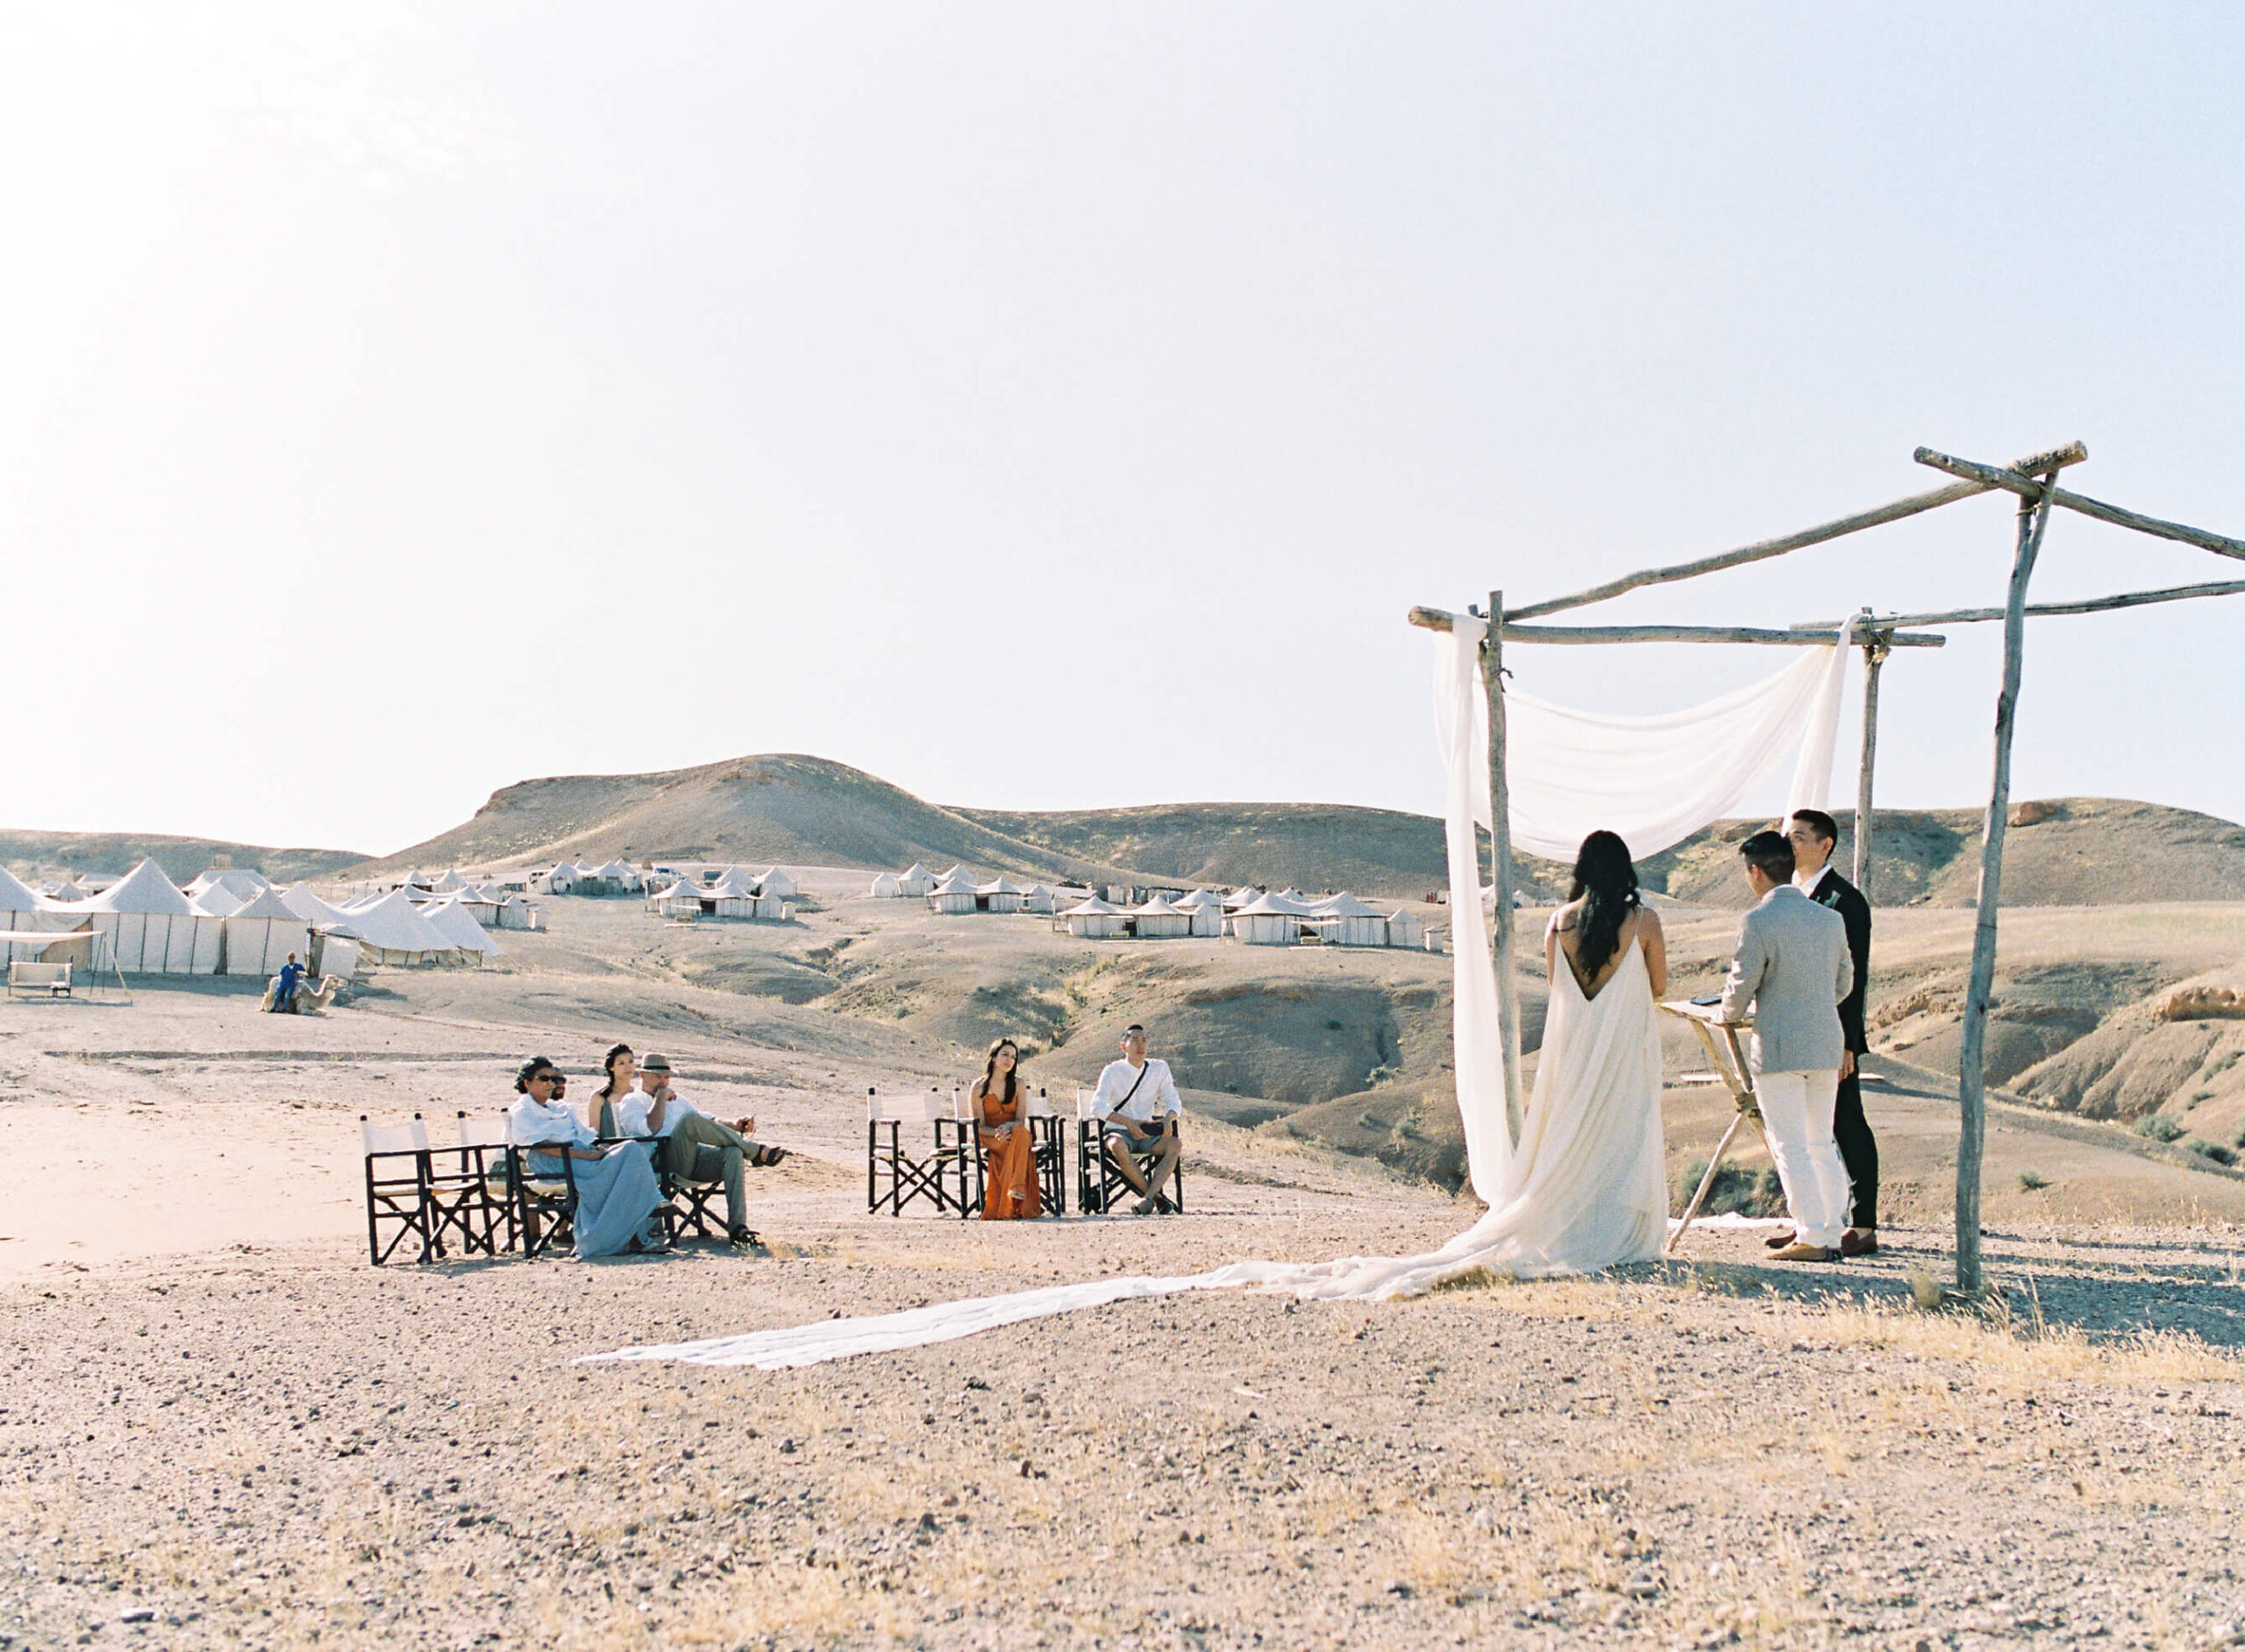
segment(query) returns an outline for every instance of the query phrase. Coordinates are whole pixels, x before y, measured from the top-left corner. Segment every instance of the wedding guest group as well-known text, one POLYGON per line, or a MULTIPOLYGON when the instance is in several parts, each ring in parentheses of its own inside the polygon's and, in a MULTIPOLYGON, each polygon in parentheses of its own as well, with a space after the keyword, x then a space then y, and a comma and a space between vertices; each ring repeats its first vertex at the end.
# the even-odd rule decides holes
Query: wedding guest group
POLYGON ((532 1175, 558 1178, 565 1174, 561 1158, 568 1157, 578 1200, 572 1219, 575 1256, 585 1260, 622 1252, 659 1252, 669 1248, 654 1214, 664 1201, 647 1154, 629 1143, 598 1144, 595 1130, 576 1114, 566 1098, 567 1079, 548 1058, 534 1056, 521 1067, 514 1085, 519 1095, 508 1114, 508 1137, 517 1147, 547 1149, 525 1155, 532 1175))

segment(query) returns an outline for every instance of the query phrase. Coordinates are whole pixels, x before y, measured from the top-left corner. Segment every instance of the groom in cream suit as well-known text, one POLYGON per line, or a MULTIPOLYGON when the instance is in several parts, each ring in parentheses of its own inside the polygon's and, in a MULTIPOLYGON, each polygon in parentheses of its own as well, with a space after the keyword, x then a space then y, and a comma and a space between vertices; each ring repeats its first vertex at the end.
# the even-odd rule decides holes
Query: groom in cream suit
POLYGON ((1793 848, 1785 835, 1765 830, 1746 838, 1740 850, 1757 902, 1741 922, 1736 954, 1724 987, 1721 1006, 1725 1021, 1741 1021, 1749 1004, 1753 1008, 1755 1087, 1771 1149, 1796 1225, 1793 1243, 1775 1253, 1779 1260, 1828 1261, 1835 1257, 1846 1224, 1849 1185, 1834 1133, 1834 1109, 1845 1045, 1838 1007, 1853 987, 1854 971, 1845 925, 1837 914, 1810 901, 1792 881, 1795 868, 1793 848))

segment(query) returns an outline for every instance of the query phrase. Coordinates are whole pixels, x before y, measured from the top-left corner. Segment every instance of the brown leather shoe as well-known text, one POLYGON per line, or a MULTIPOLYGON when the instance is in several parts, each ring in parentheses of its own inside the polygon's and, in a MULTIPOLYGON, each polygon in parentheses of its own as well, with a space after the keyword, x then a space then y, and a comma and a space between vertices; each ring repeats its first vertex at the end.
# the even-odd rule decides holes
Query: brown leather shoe
POLYGON ((1792 1245, 1795 1240, 1797 1229, 1789 1228, 1764 1239, 1765 1248, 1774 1250, 1780 1250, 1792 1245))
POLYGON ((1813 1262, 1828 1262, 1835 1258, 1836 1252, 1824 1247, 1807 1244, 1794 1243, 1775 1252, 1772 1259, 1784 1261, 1813 1262))
POLYGON ((1878 1255, 1879 1248, 1875 1230, 1859 1230, 1851 1228, 1843 1233, 1839 1246, 1839 1253, 1844 1257, 1866 1257, 1878 1255))

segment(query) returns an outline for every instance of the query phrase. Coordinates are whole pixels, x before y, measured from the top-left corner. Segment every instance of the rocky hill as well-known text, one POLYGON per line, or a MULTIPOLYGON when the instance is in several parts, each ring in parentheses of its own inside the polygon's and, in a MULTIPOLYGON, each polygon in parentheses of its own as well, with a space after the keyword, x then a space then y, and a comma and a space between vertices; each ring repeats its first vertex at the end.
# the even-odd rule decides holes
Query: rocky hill
POLYGON ((279 848, 198 838, 145 834, 112 834, 26 830, 0 831, 0 862, 18 877, 33 883, 67 873, 119 873, 152 856, 172 880, 183 884, 212 864, 218 856, 229 857, 235 866, 253 869, 277 882, 327 877, 363 859, 361 851, 303 848, 279 848))

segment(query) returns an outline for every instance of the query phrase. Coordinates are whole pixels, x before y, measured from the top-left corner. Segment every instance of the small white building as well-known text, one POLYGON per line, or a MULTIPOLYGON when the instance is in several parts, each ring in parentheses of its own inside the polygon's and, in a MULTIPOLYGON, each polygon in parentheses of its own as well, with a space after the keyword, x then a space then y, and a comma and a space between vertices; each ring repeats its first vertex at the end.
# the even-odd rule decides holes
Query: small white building
POLYGON ((924 897, 932 891, 937 880, 933 873, 921 863, 916 861, 898 878, 901 894, 907 898, 924 897))
POLYGON ((1298 942, 1303 915, 1296 903, 1265 894, 1230 915, 1230 928, 1233 937, 1243 943, 1257 945, 1292 945, 1298 942))
POLYGON ((1158 893, 1130 914, 1135 935, 1141 939, 1182 938, 1191 934, 1192 915, 1172 905, 1161 894, 1158 893))
POLYGON ((903 894, 901 879, 894 872, 880 871, 872 879, 869 893, 873 898, 898 898, 903 894))
POLYGON ((975 887, 975 910, 996 913, 1014 913, 1023 910, 1023 888, 1001 875, 991 881, 975 887))
POLYGON ((1387 945, 1420 951, 1427 946, 1429 932, 1425 923, 1407 908, 1400 908, 1387 916, 1387 945))
POLYGON ((979 908, 976 887, 967 879, 952 872, 937 883, 927 897, 930 910, 937 914, 950 915, 973 914, 979 908))
POLYGON ((1323 943, 1348 946, 1381 947, 1388 944, 1387 919, 1375 908, 1344 891, 1316 905, 1315 927, 1323 943))
POLYGON ((1063 915, 1069 934, 1079 938, 1114 939, 1122 934, 1122 916, 1119 909, 1096 896, 1091 896, 1063 915))

